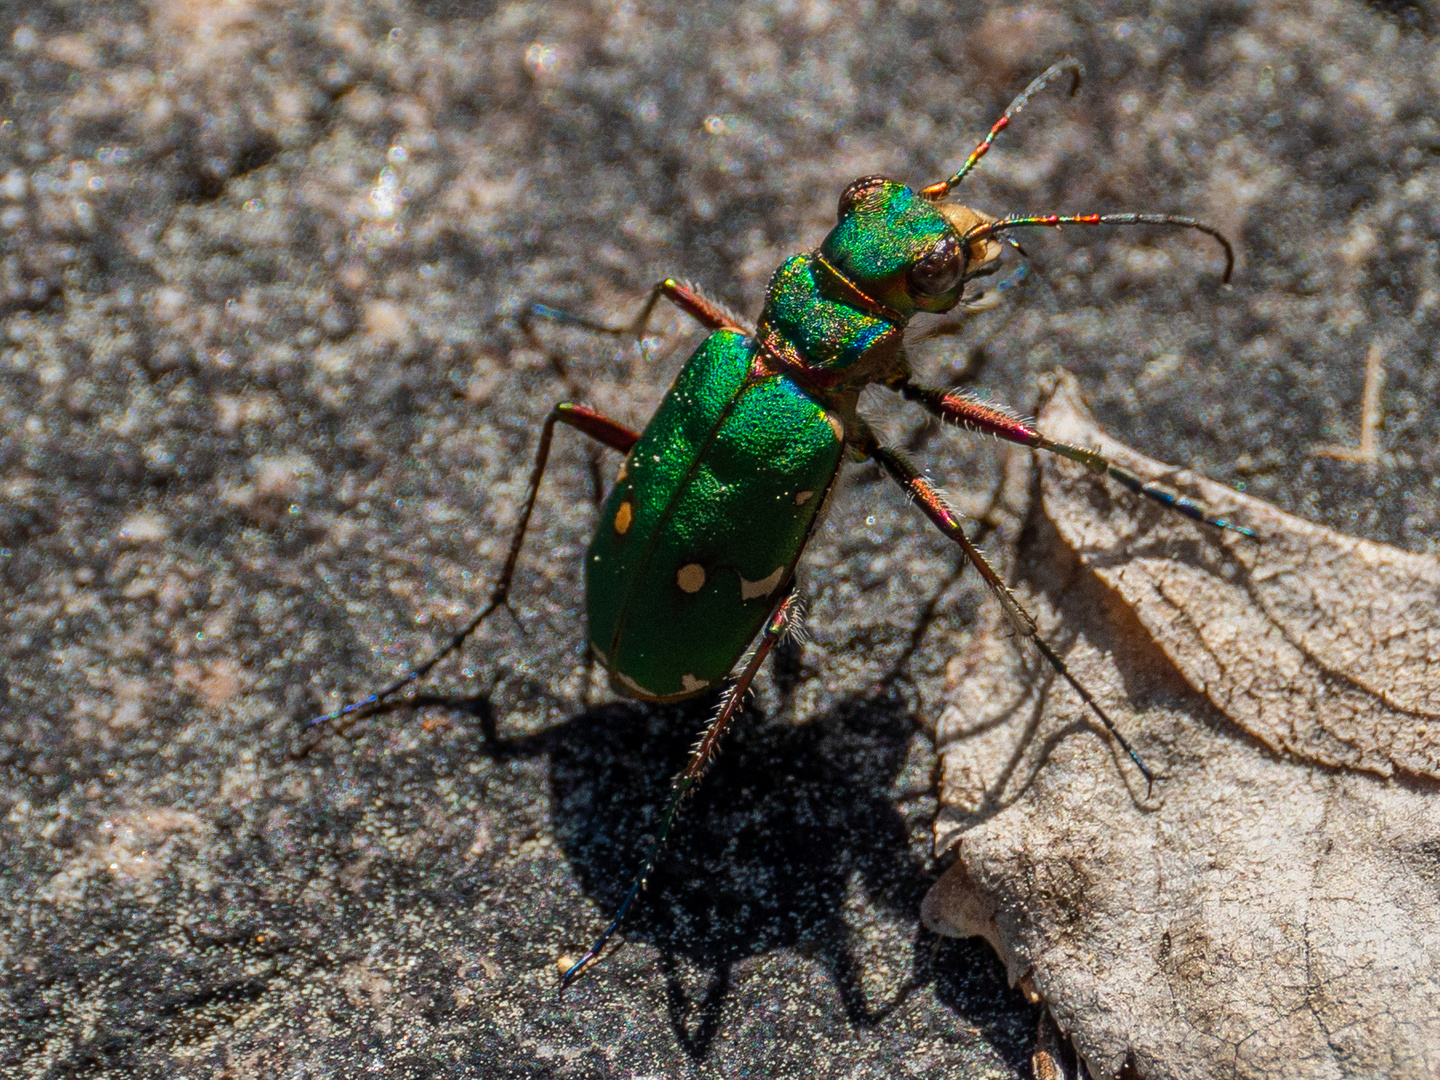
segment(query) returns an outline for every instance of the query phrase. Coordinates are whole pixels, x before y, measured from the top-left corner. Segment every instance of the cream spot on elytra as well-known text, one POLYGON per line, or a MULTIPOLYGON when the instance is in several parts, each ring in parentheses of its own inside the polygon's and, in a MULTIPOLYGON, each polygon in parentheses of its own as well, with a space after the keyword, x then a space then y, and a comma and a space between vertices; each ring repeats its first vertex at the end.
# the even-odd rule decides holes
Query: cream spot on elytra
POLYGON ((814 495, 814 491, 804 490, 797 493, 794 498, 794 502, 796 506, 802 506, 814 495))
POLYGON ((681 676, 682 686, 685 692, 691 693, 698 692, 708 687, 711 683, 707 680, 698 679, 692 674, 686 673, 681 676))
POLYGON ((836 415, 827 411, 826 417, 835 435, 837 441, 843 442, 845 439, 845 427, 843 421, 836 415))
POLYGON ((633 510, 631 502, 627 500, 622 502, 614 518, 614 528, 617 534, 624 535, 628 530, 633 520, 633 510))
POLYGON ((621 464, 616 479, 617 484, 622 482, 628 477, 629 471, 628 467, 629 461, 628 456, 621 464))
POLYGON ((752 582, 740 577, 742 601, 747 601, 754 598, 768 596, 778 586, 785 571, 785 565, 776 568, 773 572, 763 579, 752 582))
POLYGON ((678 571, 676 580, 679 587, 682 591, 692 594, 698 592, 705 584, 706 576, 704 568, 698 564, 692 563, 684 566, 678 571))

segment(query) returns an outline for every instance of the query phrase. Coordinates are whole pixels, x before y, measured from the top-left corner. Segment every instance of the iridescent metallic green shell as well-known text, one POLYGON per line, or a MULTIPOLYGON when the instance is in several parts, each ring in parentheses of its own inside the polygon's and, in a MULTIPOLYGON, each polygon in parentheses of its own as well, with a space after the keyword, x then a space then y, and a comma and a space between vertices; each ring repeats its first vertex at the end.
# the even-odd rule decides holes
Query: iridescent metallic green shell
POLYGON ((754 341, 733 331, 714 332, 690 358, 626 461, 603 508, 587 557, 587 599, 590 643, 620 691, 652 700, 679 700, 720 684, 750 644, 788 581, 843 458, 844 424, 817 399, 784 374, 753 378, 754 341))
POLYGON ((917 299, 908 291, 906 271, 946 236, 958 240, 943 214, 902 184, 870 178, 863 193, 843 205, 840 220, 817 252, 787 259, 771 281, 757 333, 768 351, 758 367, 756 341, 732 330, 718 330, 692 355, 626 461, 602 512, 587 558, 587 597, 590 643, 619 691, 650 700, 678 700, 713 688, 730 673, 791 580, 797 562, 844 457, 846 425, 860 387, 901 372, 903 325, 916 310, 946 310, 956 304, 961 284, 943 295, 917 299))

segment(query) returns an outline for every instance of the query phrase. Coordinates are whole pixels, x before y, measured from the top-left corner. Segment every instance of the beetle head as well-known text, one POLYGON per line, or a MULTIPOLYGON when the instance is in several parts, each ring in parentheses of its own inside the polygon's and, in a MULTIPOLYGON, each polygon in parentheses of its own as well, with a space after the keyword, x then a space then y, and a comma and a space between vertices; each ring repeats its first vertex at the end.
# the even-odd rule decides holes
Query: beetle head
POLYGON ((988 238, 965 242, 967 230, 994 219, 956 203, 932 203, 904 185, 877 175, 854 180, 840 196, 837 224, 821 245, 820 255, 865 294, 906 318, 918 312, 946 312, 958 304, 966 280, 993 270, 1002 248, 996 240, 988 238))

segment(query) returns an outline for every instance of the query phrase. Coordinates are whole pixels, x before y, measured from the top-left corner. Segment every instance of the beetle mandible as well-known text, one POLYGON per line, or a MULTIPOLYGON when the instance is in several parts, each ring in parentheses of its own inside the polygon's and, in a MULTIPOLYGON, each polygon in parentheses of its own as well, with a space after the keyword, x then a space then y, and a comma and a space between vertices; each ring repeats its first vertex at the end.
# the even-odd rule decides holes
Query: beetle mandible
MULTIPOLYGON (((1006 409, 914 382, 903 344, 912 317, 971 305, 966 285, 998 270, 1007 234, 1025 228, 1076 225, 1164 225, 1199 230, 1222 245, 1227 283, 1234 267, 1233 248, 1217 229, 1185 216, 1134 213, 995 217, 951 200, 950 195, 1034 94, 1059 75, 1070 74, 1072 95, 1079 86, 1081 65, 1068 58, 1051 66, 1018 95, 954 175, 918 190, 879 175, 857 178, 840 195, 836 224, 816 250, 788 258, 772 276, 757 324, 748 326, 692 285, 670 278, 655 285, 628 332, 641 339, 658 300, 664 297, 711 332, 682 368, 645 430, 638 433, 578 403, 559 402, 545 419, 525 498, 499 579, 483 609, 427 659, 376 693, 310 723, 311 727, 375 707, 429 672, 507 603, 517 562, 547 463, 556 424, 564 424, 625 455, 585 558, 588 644, 617 691, 649 702, 675 702, 722 687, 753 642, 754 647, 678 777, 651 848, 612 922, 587 953, 561 974, 562 989, 596 960, 652 871, 684 796, 697 784, 765 658, 797 617, 794 579, 798 562, 832 495, 846 456, 877 463, 973 564, 1016 628, 1085 702, 1150 783, 1155 777, 1093 696, 1076 679, 966 533, 940 494, 900 453, 882 444, 856 409, 860 392, 873 384, 892 390, 941 419, 1032 448, 1057 453, 1193 519, 1249 535, 1249 531, 1107 461, 1099 452, 1054 441, 1006 409)), ((623 329, 561 315, 571 323, 614 334, 623 329)))

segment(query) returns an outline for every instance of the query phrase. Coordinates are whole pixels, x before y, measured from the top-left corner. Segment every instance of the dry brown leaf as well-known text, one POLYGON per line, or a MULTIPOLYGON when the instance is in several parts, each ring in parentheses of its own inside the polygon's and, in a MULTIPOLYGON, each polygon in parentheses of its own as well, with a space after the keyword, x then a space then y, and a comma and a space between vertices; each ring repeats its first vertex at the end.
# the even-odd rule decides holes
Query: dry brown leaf
MULTIPOLYGON (((1046 468, 1044 476, 1044 508, 1068 545, 1107 583, 1121 594, 1176 666, 1217 708, 1267 744, 1327 764, 1366 769, 1388 776, 1396 768, 1440 778, 1440 561, 1319 527, 1212 482, 1183 474, 1168 478, 1184 493, 1226 511, 1259 534, 1258 543, 1234 534, 1203 534, 1187 521, 1158 507, 1137 514, 1129 499, 1102 506, 1096 502, 1096 486, 1081 472, 1046 468)), ((1072 390, 1055 398, 1045 417, 1052 437, 1098 447, 1120 465, 1151 479, 1168 471, 1109 438, 1096 427, 1072 390)))
MULTIPOLYGON (((1085 411, 1072 380, 1062 377, 1041 426, 1060 439, 1096 446, 1146 479, 1160 479, 1256 530, 1259 543, 1190 523, 1060 460, 1040 463, 1040 511, 1029 515, 1014 569, 1022 597, 1074 670, 1161 778, 1152 792, 1070 690, 1050 679, 994 613, 951 668, 951 703, 938 725, 944 770, 937 847, 959 847, 959 860, 926 899, 926 920, 941 933, 986 936, 1027 991, 1043 1000, 1094 1076, 1163 1077, 1440 1076, 1440 701, 1440 560, 1333 533, 1215 484, 1172 472, 1104 437, 1085 411)), ((1023 505, 1029 470, 1018 467, 1010 500, 1023 505)))

